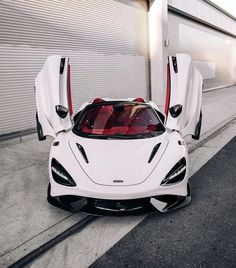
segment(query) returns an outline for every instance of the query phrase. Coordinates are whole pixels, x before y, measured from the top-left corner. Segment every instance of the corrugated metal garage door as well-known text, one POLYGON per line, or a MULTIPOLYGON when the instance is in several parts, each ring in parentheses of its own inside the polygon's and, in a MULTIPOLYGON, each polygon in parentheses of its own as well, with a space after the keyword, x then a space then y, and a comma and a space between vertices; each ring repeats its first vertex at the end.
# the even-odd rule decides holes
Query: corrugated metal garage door
POLYGON ((0 135, 7 133, 23 130, 35 127, 35 103, 33 87, 35 77, 41 68, 48 55, 57 54, 70 57, 72 78, 72 90, 74 110, 82 103, 97 96, 116 97, 132 97, 140 96, 149 97, 147 22, 147 6, 145 0, 81 0, 52 0, 29 1, 19 0, 15 1, 7 0, 1 0, 0 5, 0 95, 0 135))

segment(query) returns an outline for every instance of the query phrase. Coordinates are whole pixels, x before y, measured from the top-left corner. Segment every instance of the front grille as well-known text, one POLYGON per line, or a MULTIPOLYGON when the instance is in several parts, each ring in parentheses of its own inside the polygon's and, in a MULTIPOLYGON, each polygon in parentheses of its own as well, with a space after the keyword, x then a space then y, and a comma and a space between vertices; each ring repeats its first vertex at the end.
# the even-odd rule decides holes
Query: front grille
POLYGON ((82 197, 76 196, 62 196, 58 197, 53 198, 61 207, 74 213, 81 212, 96 215, 138 215, 155 211, 155 209, 150 202, 150 198, 135 199, 127 200, 109 200, 89 198, 82 197))
POLYGON ((113 211, 128 211, 139 210, 148 205, 150 200, 150 198, 143 198, 141 199, 123 200, 108 200, 98 199, 94 199, 94 207, 98 209, 113 211))

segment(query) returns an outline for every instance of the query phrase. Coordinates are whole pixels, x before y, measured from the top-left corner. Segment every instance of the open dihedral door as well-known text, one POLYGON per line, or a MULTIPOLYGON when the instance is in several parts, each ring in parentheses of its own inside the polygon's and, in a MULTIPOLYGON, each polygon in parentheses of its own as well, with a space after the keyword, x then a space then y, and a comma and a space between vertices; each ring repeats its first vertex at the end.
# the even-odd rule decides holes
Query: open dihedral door
POLYGON ((46 136, 51 136, 55 138, 59 132, 68 130, 72 127, 71 116, 73 112, 72 109, 71 93, 70 78, 70 71, 69 58, 64 58, 59 55, 56 55, 48 57, 42 69, 37 76, 35 80, 36 101, 37 111, 36 116, 38 136, 39 140, 43 140, 46 139, 46 136))
POLYGON ((201 108, 202 102, 202 97, 203 79, 200 73, 196 68, 192 62, 191 57, 185 54, 177 54, 176 56, 172 56, 168 57, 167 74, 167 88, 166 95, 165 112, 167 116, 166 124, 166 128, 178 131, 184 136, 191 135, 193 139, 199 139, 200 137, 201 126, 202 116, 201 108))

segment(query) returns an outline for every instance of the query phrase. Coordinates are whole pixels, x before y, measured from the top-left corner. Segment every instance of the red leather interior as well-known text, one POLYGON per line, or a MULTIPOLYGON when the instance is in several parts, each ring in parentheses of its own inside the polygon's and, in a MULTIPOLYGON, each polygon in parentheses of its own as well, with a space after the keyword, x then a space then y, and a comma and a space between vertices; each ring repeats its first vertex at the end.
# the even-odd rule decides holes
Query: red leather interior
POLYGON ((88 112, 83 121, 81 127, 81 131, 85 133, 108 135, 120 134, 125 135, 132 135, 144 133, 147 133, 151 131, 156 131, 148 126, 152 124, 155 125, 158 123, 157 118, 151 109, 147 109, 146 106, 140 105, 133 106, 131 105, 121 105, 117 107, 113 107, 113 105, 103 105, 101 106, 95 107, 88 112))

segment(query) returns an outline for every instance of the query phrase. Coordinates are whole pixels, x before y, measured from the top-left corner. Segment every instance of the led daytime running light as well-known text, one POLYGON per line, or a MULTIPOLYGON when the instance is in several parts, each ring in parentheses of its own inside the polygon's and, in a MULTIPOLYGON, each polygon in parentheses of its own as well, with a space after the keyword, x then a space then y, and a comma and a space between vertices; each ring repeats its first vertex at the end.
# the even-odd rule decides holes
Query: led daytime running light
POLYGON ((181 166, 183 167, 178 168, 175 172, 170 175, 170 177, 166 178, 166 180, 170 180, 174 178, 185 170, 186 170, 186 166, 181 166))
POLYGON ((65 175, 58 170, 53 166, 51 168, 53 172, 54 172, 59 176, 68 181, 69 181, 67 177, 65 176, 67 175, 65 175))

